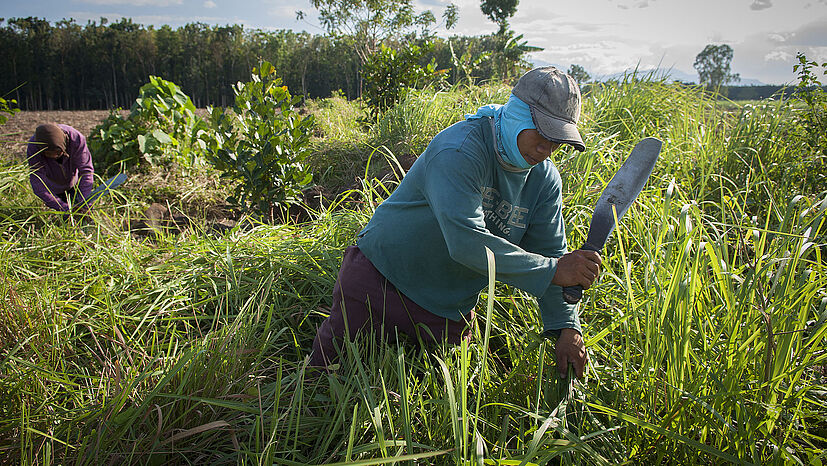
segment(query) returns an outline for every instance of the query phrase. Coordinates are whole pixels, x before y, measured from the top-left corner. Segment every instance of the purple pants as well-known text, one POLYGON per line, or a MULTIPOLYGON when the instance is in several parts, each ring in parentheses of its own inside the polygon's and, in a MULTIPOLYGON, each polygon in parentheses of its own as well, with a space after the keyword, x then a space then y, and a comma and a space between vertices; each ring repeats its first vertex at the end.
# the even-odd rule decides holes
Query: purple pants
POLYGON ((460 343, 463 338, 470 338, 471 331, 466 322, 470 322, 474 315, 472 310, 458 322, 429 312, 405 296, 378 271, 356 246, 350 246, 346 250, 333 292, 333 303, 329 317, 320 325, 313 343, 310 366, 323 367, 338 361, 347 327, 349 339, 364 331, 372 331, 374 335, 394 341, 397 333, 408 335, 412 340, 428 344, 444 341, 454 344, 460 343))

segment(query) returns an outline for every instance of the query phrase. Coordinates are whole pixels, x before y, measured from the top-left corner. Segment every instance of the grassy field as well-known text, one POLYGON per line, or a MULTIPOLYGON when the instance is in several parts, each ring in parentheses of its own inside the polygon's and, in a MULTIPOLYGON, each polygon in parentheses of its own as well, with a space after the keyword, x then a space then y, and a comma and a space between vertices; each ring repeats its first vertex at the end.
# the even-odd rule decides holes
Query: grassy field
POLYGON ((427 353, 405 345, 350 342, 340 370, 328 376, 307 370, 307 355, 317 326, 325 317, 342 252, 397 182, 397 161, 411 160, 437 131, 484 103, 505 101, 508 89, 484 88, 413 94, 370 129, 358 127, 356 105, 334 98, 309 104, 319 123, 313 163, 317 181, 339 196, 314 209, 309 222, 273 225, 242 222, 220 234, 195 217, 183 232, 136 236, 124 227, 145 209, 148 192, 165 192, 170 206, 182 210, 205 188, 146 176, 140 189, 126 189, 106 199, 88 220, 62 219, 44 212, 28 186, 27 169, 18 163, 0 163, 0 464, 502 464, 822 464, 827 462, 827 264, 825 164, 788 133, 796 109, 783 103, 755 104, 724 113, 716 101, 691 90, 658 82, 623 82, 593 89, 584 104, 582 131, 588 150, 554 155, 563 179, 569 245, 583 243, 592 205, 638 139, 652 135, 665 141, 660 160, 648 184, 607 245, 600 283, 587 292, 580 309, 591 362, 584 380, 560 379, 554 367, 553 341, 543 340, 534 298, 500 284, 490 286, 478 305, 474 341, 460 346, 441 346, 427 353))

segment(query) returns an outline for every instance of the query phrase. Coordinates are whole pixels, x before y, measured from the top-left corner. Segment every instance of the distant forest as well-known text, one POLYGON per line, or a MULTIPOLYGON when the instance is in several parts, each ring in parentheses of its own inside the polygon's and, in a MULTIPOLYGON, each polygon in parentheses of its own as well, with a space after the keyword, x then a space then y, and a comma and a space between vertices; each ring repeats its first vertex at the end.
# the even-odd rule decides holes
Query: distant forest
MULTIPOLYGON (((360 61, 348 39, 288 30, 265 31, 244 29, 241 25, 213 26, 201 23, 192 23, 178 28, 143 26, 125 18, 117 22, 100 21, 79 25, 73 20, 62 20, 53 25, 44 19, 30 17, 0 20, 0 62, 4 63, 4 73, 0 73, 0 97, 15 99, 21 110, 68 110, 129 108, 151 74, 177 83, 198 107, 231 105, 234 97, 231 85, 239 81, 249 81, 252 68, 262 60, 271 62, 291 92, 310 98, 327 97, 338 91, 352 100, 360 95, 360 61)), ((466 78, 456 65, 458 57, 477 57, 497 46, 494 35, 474 37, 455 36, 450 38, 420 37, 409 39, 416 45, 430 40, 435 46, 423 57, 424 64, 434 59, 438 68, 446 70, 444 79, 449 85, 466 78)), ((473 78, 476 82, 491 79, 494 73, 491 63, 474 63, 473 78)))
MULTIPOLYGON (((251 70, 262 60, 270 61, 292 93, 311 98, 327 97, 337 91, 351 99, 361 96, 360 62, 350 38, 282 30, 270 31, 245 29, 239 25, 213 26, 202 23, 192 23, 178 28, 143 26, 127 18, 111 23, 105 19, 81 25, 72 20, 63 20, 51 25, 46 19, 22 18, 0 19, 0 62, 4 63, 4 72, 0 74, 0 98, 15 99, 21 110, 73 110, 129 108, 151 74, 177 83, 198 107, 231 105, 234 97, 231 84, 250 79, 251 70)), ((448 85, 463 81, 482 82, 496 78, 498 66, 493 62, 501 43, 496 35, 450 37, 420 36, 404 39, 417 46, 429 41, 434 45, 422 58, 423 65, 434 60, 437 69, 445 70, 444 81, 448 85)), ((727 89, 729 98, 734 100, 767 98, 777 93, 781 86, 734 86, 727 89)))

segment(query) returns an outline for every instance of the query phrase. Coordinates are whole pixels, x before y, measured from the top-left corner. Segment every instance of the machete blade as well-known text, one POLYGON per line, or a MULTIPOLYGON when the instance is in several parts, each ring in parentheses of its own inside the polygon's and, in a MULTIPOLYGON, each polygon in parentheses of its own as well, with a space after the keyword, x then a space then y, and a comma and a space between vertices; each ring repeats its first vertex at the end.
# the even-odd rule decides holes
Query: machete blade
MULTIPOLYGON (((649 137, 638 142, 627 159, 609 182, 595 205, 586 242, 581 249, 601 251, 615 227, 615 210, 618 221, 622 218, 632 203, 638 196, 649 177, 658 158, 663 143, 655 138, 649 137)), ((563 296, 567 303, 573 304, 579 302, 582 296, 582 287, 577 285, 563 288, 563 296)))
POLYGON ((644 139, 637 143, 630 155, 607 185, 595 206, 591 221, 585 249, 600 251, 604 246, 615 226, 613 210, 613 206, 616 211, 618 220, 620 220, 641 191, 651 173, 658 158, 662 145, 660 140, 651 137, 644 139))
POLYGON ((94 189, 84 203, 91 206, 98 198, 120 185, 127 180, 127 174, 121 173, 112 177, 94 189))

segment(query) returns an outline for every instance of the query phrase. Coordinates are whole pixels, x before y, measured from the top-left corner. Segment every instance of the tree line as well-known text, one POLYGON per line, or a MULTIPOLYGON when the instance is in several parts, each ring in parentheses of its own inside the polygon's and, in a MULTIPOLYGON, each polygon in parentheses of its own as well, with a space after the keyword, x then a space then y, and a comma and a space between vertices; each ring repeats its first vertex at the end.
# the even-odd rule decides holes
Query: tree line
MULTIPOLYGON (((0 97, 16 100, 18 108, 25 110, 89 110, 131 106, 141 86, 153 75, 175 82, 191 97, 196 106, 228 106, 234 99, 231 84, 248 79, 252 68, 264 60, 273 64, 284 83, 291 91, 309 98, 326 97, 337 91, 352 99, 361 95, 361 62, 351 37, 339 34, 317 35, 289 30, 268 31, 256 29, 246 29, 239 25, 212 26, 202 23, 192 23, 176 28, 165 25, 158 28, 137 24, 127 17, 111 23, 104 18, 81 25, 69 18, 52 24, 43 18, 0 18, 0 62, 5 63, 7 72, 0 74, 0 97)), ((511 35, 495 34, 484 36, 439 38, 434 35, 423 34, 396 39, 411 45, 431 44, 421 59, 423 64, 432 63, 443 72, 444 83, 451 84, 467 81, 476 82, 504 77, 518 69, 525 51, 531 49, 511 35)))

